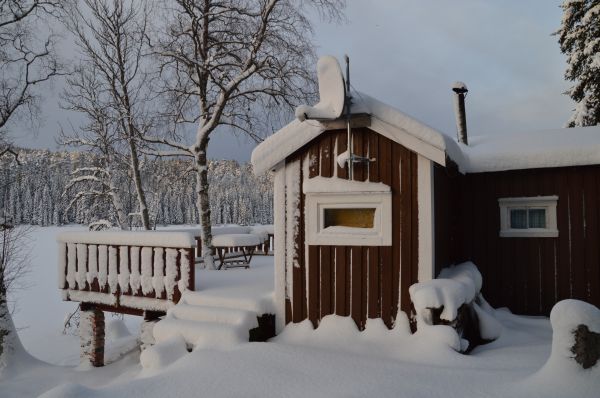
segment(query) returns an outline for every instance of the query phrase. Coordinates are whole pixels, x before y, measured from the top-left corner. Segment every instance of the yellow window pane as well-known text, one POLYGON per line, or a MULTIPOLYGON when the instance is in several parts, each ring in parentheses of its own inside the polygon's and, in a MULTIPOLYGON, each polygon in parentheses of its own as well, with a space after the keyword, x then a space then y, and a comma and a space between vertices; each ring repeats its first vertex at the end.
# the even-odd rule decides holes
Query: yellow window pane
POLYGON ((374 224, 375 208, 334 208, 330 209, 324 209, 324 227, 339 226, 361 228, 373 228, 374 224))

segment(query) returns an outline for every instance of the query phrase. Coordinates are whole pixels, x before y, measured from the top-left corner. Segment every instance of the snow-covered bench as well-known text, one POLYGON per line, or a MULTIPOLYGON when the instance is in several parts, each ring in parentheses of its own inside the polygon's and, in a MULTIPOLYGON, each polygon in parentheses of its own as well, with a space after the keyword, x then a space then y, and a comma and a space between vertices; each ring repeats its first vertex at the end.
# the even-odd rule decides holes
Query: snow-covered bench
POLYGON ((194 253, 195 241, 194 234, 186 232, 170 232, 142 231, 131 232, 119 231, 102 231, 100 232, 73 232, 63 233, 58 236, 59 251, 58 268, 59 284, 64 300, 92 304, 103 310, 141 315, 147 311, 162 313, 179 301, 182 293, 186 290, 194 290, 194 253))

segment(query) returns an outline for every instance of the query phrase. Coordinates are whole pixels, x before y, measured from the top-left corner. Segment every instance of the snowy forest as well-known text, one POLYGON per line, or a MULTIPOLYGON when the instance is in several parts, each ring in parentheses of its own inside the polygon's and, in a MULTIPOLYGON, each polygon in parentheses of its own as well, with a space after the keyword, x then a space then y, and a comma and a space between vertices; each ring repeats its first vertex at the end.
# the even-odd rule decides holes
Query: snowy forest
MULTIPOLYGON (((53 152, 46 150, 20 150, 17 162, 8 156, 0 160, 0 196, 3 212, 18 224, 30 224, 44 226, 75 223, 93 225, 103 220, 116 225, 115 216, 107 192, 97 188, 94 195, 81 195, 81 187, 73 183, 78 170, 98 164, 98 158, 88 152, 53 152)), ((272 223, 272 183, 270 175, 254 176, 251 165, 229 160, 211 160, 209 164, 208 178, 210 183, 211 220, 213 224, 232 223, 241 224, 272 223)), ((148 157, 141 162, 142 181, 146 190, 150 218, 153 225, 174 224, 195 224, 199 222, 195 196, 196 180, 191 172, 189 160, 154 158, 148 157)), ((134 229, 140 226, 139 216, 135 213, 137 204, 128 167, 113 169, 113 180, 118 184, 116 191, 128 217, 129 227, 134 229)))

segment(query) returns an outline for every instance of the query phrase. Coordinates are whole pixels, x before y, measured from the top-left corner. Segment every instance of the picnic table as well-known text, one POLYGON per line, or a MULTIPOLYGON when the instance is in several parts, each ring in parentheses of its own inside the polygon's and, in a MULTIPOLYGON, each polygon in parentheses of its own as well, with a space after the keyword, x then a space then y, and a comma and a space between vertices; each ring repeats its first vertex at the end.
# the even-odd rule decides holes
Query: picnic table
POLYGON ((259 236, 252 234, 222 234, 213 237, 213 241, 212 242, 219 260, 218 270, 224 267, 224 269, 239 267, 249 268, 256 247, 262 242, 259 236))

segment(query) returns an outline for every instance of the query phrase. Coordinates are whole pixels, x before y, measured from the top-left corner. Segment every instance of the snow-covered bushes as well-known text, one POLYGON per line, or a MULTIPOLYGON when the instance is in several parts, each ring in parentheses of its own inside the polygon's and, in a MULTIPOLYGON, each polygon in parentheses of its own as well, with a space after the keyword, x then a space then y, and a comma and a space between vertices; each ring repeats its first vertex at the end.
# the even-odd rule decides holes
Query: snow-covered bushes
POLYGON ((600 310, 594 306, 585 302, 576 300, 563 300, 555 305, 551 311, 550 318, 553 330, 552 353, 545 367, 550 368, 559 368, 564 371, 580 368, 591 369, 600 377, 600 310))
POLYGON ((550 320, 552 328, 552 342, 551 353, 546 362, 539 370, 523 382, 523 391, 529 391, 537 396, 599 397, 600 388, 600 309, 588 303, 576 300, 569 299, 558 302, 553 308, 550 315, 550 320))
POLYGON ((497 339, 501 332, 501 324, 495 319, 493 310, 481 295, 482 278, 476 266, 471 262, 466 262, 443 270, 437 279, 415 284, 410 287, 409 291, 416 313, 417 326, 418 332, 433 335, 443 334, 449 345, 456 350, 463 352, 471 349, 478 344, 497 339), (456 338, 451 337, 452 332, 444 331, 435 332, 429 329, 449 326, 455 330, 456 338))

